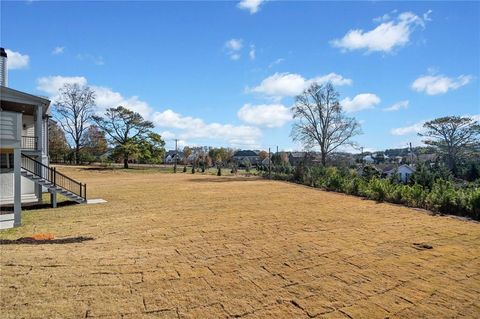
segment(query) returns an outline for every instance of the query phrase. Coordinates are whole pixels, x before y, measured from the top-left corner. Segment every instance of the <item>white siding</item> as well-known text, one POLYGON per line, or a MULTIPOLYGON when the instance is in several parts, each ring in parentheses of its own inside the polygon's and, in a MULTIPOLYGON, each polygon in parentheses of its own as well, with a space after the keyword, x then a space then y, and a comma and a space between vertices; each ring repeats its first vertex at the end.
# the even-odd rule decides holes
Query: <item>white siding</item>
POLYGON ((17 141, 21 139, 18 135, 17 137, 18 127, 20 124, 18 121, 18 117, 17 113, 0 111, 0 139, 2 142, 7 141, 17 141))
POLYGON ((23 123, 22 132, 22 136, 35 136, 35 132, 34 117, 30 115, 23 115, 22 118, 23 123))

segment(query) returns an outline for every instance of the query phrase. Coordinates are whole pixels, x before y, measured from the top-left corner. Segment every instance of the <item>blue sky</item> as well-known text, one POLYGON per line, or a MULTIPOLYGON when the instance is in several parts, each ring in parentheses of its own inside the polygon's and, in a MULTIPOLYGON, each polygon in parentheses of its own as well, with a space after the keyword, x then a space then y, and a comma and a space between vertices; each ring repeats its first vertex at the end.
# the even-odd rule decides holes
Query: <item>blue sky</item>
POLYGON ((56 90, 65 82, 91 85, 97 92, 97 112, 122 104, 137 110, 156 125, 155 130, 163 134, 171 148, 173 138, 180 138, 182 144, 259 148, 302 149, 290 139, 291 121, 289 110, 294 96, 313 81, 332 81, 340 93, 344 108, 362 123, 363 134, 355 139, 360 145, 373 150, 406 146, 407 142, 421 143, 416 134, 425 120, 448 115, 480 115, 480 2, 310 2, 245 0, 241 2, 112 2, 5 2, 1 2, 1 46, 9 50, 9 87, 55 98, 56 90))

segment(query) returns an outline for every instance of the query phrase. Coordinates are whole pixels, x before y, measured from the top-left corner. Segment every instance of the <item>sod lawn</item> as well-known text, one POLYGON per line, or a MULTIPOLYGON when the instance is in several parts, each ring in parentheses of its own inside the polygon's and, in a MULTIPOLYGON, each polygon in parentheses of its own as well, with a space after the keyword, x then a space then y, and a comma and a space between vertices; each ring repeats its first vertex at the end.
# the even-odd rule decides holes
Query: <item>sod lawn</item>
POLYGON ((433 216, 427 212, 319 190, 288 183, 241 176, 222 176, 182 173, 172 174, 153 169, 109 169, 90 167, 58 167, 59 171, 88 184, 88 198, 104 198, 108 203, 89 205, 68 205, 55 209, 23 210, 21 228, 0 232, 0 239, 14 239, 40 234, 53 234, 55 239, 76 238, 94 238, 85 241, 44 244, 0 244, 0 318, 4 318, 308 318, 479 318, 480 311, 480 223, 447 216, 433 216))

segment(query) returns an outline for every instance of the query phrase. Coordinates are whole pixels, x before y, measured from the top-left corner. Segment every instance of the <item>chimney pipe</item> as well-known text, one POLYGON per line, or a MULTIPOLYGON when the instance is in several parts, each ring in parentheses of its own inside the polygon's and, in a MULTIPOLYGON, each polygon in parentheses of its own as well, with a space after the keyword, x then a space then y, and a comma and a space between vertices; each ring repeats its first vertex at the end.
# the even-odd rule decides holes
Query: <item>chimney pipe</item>
POLYGON ((8 84, 7 69, 7 54, 4 48, 0 48, 0 86, 5 86, 5 88, 8 84))

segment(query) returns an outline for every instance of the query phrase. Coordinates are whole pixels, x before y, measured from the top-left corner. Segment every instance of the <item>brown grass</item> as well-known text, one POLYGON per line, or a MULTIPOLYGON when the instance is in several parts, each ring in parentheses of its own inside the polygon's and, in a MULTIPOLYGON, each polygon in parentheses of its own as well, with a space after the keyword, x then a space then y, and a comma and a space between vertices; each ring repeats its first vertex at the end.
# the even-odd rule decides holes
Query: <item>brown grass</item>
POLYGON ((25 211, 21 228, 0 233, 0 239, 14 239, 40 233, 53 233, 56 239, 85 236, 95 239, 78 243, 43 245, 0 245, 0 312, 2 318, 79 318, 90 317, 123 318, 210 318, 233 317, 258 318, 420 318, 472 318, 480 316, 480 224, 453 218, 432 216, 420 211, 317 190, 291 184, 250 178, 158 173, 154 170, 84 170, 69 167, 59 169, 88 184, 89 197, 107 199, 107 204, 66 206, 61 208, 25 211))

